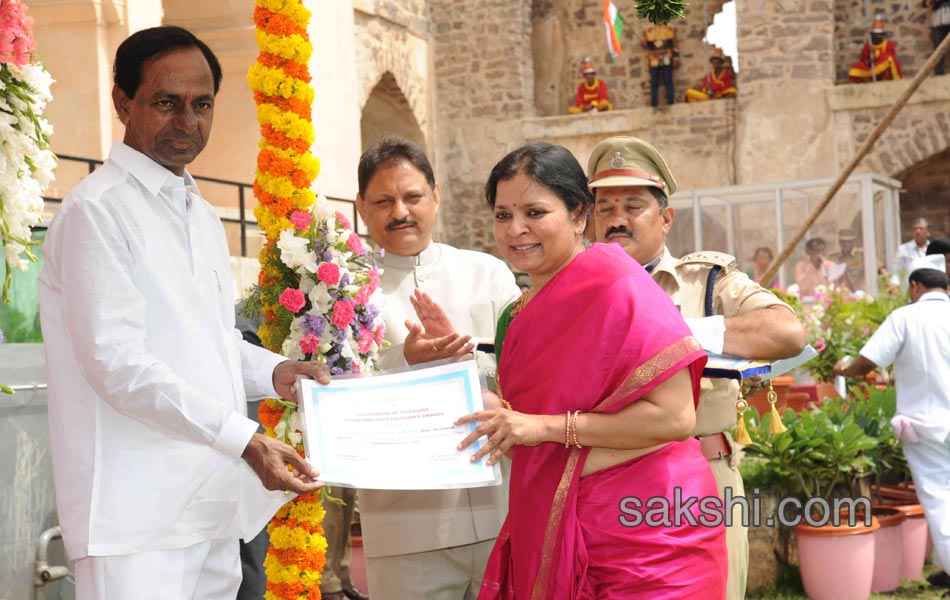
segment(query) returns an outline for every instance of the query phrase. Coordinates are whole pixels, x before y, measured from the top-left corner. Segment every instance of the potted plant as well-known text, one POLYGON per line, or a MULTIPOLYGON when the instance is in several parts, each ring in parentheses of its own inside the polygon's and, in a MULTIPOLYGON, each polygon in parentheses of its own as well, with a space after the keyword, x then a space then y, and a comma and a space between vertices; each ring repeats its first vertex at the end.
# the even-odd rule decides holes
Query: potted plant
POLYGON ((799 415, 787 409, 783 417, 784 433, 770 433, 770 413, 759 419, 756 411, 749 411, 746 424, 753 442, 746 449, 749 455, 767 461, 769 468, 787 495, 797 497, 809 512, 802 523, 795 526, 800 570, 805 592, 813 599, 867 598, 870 594, 873 577, 875 543, 873 533, 880 525, 872 516, 870 526, 858 521, 850 525, 846 517, 841 525, 834 524, 842 506, 853 507, 861 486, 861 480, 871 473, 874 463, 870 454, 877 444, 855 420, 854 416, 834 404, 831 411, 816 407, 799 415))
MULTIPOLYGON (((888 287, 875 297, 861 292, 852 292, 839 288, 825 288, 819 285, 812 303, 806 304, 799 301, 790 304, 795 310, 806 330, 808 341, 820 354, 801 367, 815 378, 819 403, 826 397, 838 397, 832 384, 834 363, 846 355, 855 356, 868 338, 894 309, 906 304, 906 299, 898 288, 888 287)), ((780 297, 788 303, 795 296, 788 292, 781 292, 780 297)))

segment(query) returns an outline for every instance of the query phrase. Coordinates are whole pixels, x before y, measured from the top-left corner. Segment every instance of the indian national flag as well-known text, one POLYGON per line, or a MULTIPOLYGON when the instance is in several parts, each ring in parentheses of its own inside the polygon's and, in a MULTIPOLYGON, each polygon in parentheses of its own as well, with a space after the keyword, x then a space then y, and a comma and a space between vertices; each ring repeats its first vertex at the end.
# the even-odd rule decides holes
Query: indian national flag
POLYGON ((611 62, 615 61, 617 56, 622 53, 620 42, 622 36, 624 25, 624 20, 614 4, 611 0, 603 0, 603 6, 604 22, 608 48, 611 58, 611 62))

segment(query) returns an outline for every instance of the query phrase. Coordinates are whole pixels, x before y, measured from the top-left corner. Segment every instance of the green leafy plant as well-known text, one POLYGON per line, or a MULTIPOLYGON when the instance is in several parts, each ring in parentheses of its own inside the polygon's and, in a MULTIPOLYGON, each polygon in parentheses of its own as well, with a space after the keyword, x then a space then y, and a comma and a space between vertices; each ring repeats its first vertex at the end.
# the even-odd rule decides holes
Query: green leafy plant
POLYGON ((636 4, 637 10, 637 17, 640 19, 647 19, 653 23, 666 24, 675 19, 682 18, 688 3, 682 0, 638 0, 636 4))
MULTIPOLYGON (((859 480, 873 471, 875 464, 872 453, 878 442, 866 433, 853 414, 832 402, 829 410, 822 406, 799 414, 787 409, 781 420, 788 430, 778 434, 770 433, 769 427, 772 416, 768 413, 760 418, 755 410, 746 411, 746 424, 753 442, 745 448, 748 455, 762 460, 758 476, 775 484, 783 493, 797 497, 804 501, 811 498, 823 498, 830 506, 836 498, 858 496, 859 480)), ((816 513, 815 518, 825 517, 816 513)))

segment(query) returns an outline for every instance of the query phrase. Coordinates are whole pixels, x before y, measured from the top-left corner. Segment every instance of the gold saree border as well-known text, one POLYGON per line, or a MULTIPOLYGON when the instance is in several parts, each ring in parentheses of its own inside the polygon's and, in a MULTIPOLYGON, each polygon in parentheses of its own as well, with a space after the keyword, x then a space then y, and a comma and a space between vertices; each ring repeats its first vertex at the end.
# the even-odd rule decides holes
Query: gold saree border
POLYGON ((635 369, 615 391, 596 406, 594 410, 602 411, 644 386, 651 382, 674 365, 690 354, 703 348, 693 336, 687 336, 662 350, 635 369))
POLYGON ((559 527, 562 518, 567 496, 581 455, 581 449, 572 449, 554 497, 543 541, 541 560, 532 593, 532 600, 546 600, 550 571, 555 544, 557 540, 559 527))

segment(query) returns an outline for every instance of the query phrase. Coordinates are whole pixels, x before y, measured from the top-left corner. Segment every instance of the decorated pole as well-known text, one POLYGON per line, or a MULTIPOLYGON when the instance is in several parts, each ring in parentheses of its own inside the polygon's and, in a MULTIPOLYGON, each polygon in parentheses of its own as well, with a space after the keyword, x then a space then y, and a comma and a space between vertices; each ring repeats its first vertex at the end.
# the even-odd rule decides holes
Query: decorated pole
MULTIPOLYGON (((331 211, 325 198, 315 196, 310 187, 319 172, 319 161, 309 152, 314 139, 311 109, 314 96, 308 65, 312 50, 307 31, 311 14, 299 0, 256 0, 254 15, 260 52, 257 63, 249 69, 248 80, 255 98, 261 135, 254 190, 258 203, 254 214, 267 239, 259 255, 261 269, 258 282, 245 303, 245 313, 262 319, 258 334, 264 346, 294 360, 319 360, 327 364, 332 374, 373 372, 378 369, 377 360, 385 331, 378 311, 373 303, 379 284, 379 273, 368 260, 361 240, 343 214, 331 211)), ((325 513, 322 500, 336 501, 325 490, 300 496, 283 506, 268 526, 270 545, 264 564, 267 581, 265 600, 318 599, 327 543, 322 525, 325 513)), ((291 445, 303 456, 303 441, 296 404, 279 399, 266 399, 260 404, 259 419, 267 434, 291 445)))
MULTIPOLYGON (((295 213, 309 214, 316 197, 309 188, 319 171, 319 162, 309 151, 315 137, 310 115, 313 96, 308 65, 312 49, 307 30, 311 14, 299 0, 257 0, 254 15, 256 38, 260 52, 257 63, 249 69, 248 80, 254 94, 261 134, 254 191, 258 203, 254 214, 267 240, 260 254, 259 297, 264 312, 259 334, 264 346, 279 353, 293 317, 286 311, 280 311, 279 296, 286 282, 296 288, 299 277, 281 264, 277 242, 281 232, 292 227, 291 217, 295 213)), ((265 600, 296 600, 300 598, 320 598, 319 584, 325 561, 326 542, 322 526, 324 512, 319 492, 300 496, 282 507, 269 525, 270 545, 264 564, 267 581, 265 600)), ((275 430, 283 420, 284 407, 274 399, 261 402, 259 417, 267 435, 277 437, 275 430)))

